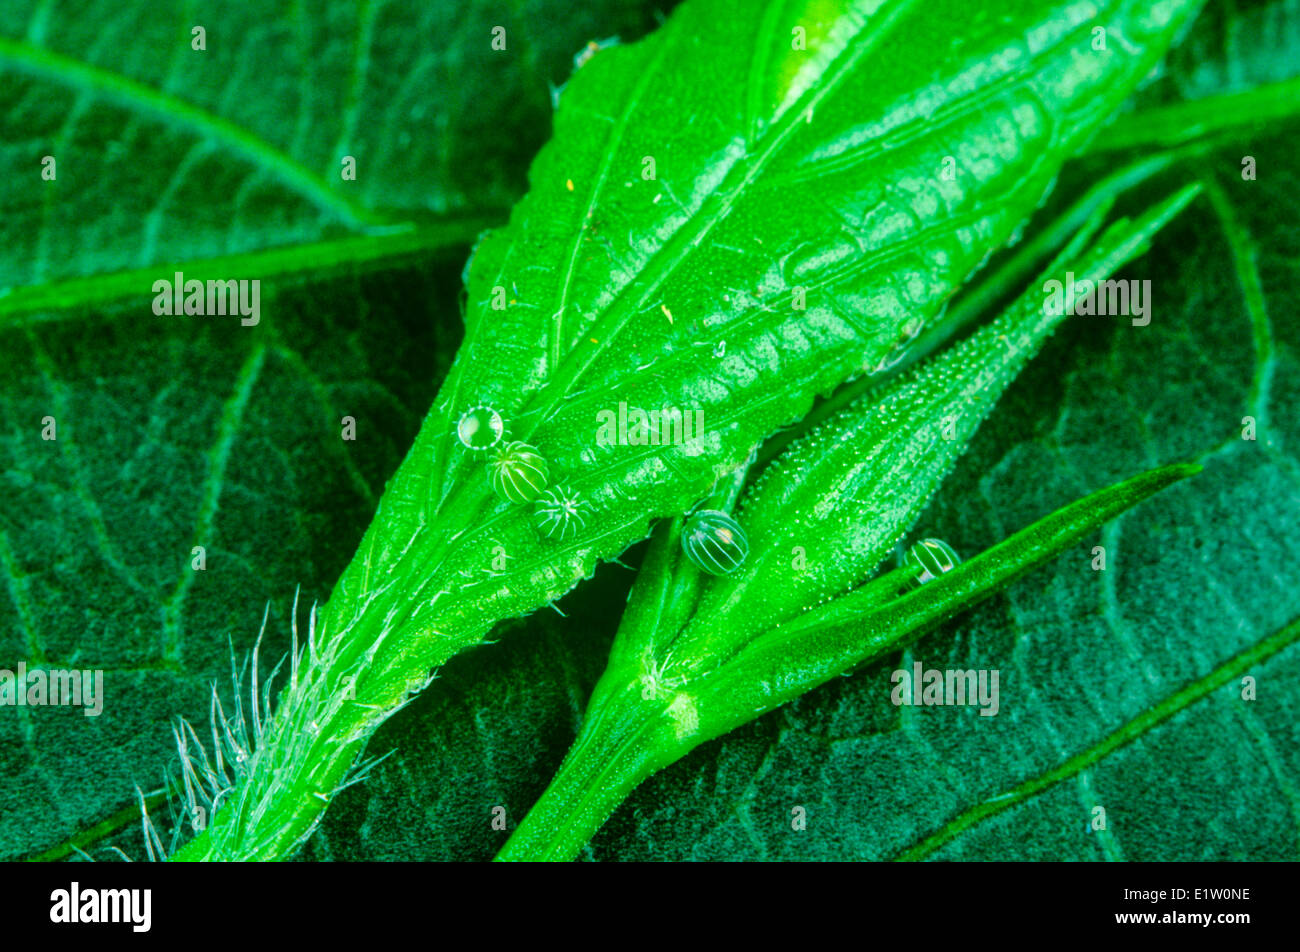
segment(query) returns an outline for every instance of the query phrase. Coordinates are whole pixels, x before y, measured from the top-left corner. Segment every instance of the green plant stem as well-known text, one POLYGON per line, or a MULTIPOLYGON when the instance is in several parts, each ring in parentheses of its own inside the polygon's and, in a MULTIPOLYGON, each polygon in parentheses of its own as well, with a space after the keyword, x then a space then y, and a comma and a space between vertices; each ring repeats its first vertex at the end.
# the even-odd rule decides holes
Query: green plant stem
POLYGON ((636 700, 637 684, 627 685, 619 696, 595 707, 548 789, 509 838, 496 861, 571 861, 633 789, 665 763, 655 736, 662 719, 662 705, 648 704, 636 700))
POLYGON ((404 225, 379 233, 360 234, 303 244, 203 259, 163 262, 139 269, 55 280, 46 283, 0 290, 0 330, 68 319, 72 315, 105 310, 118 301, 131 301, 149 293, 153 282, 182 271, 188 280, 235 279, 283 280, 309 271, 316 275, 347 272, 356 273, 391 266, 397 262, 470 245, 478 234, 505 218, 502 211, 404 225))
MULTIPOLYGON (((1097 527, 1167 487, 1200 471, 1197 464, 1171 464, 1136 476, 1075 501, 1023 529, 931 583, 891 600, 881 595, 898 589, 899 571, 886 574, 849 595, 810 611, 804 618, 768 633, 698 683, 685 685, 677 698, 692 696, 701 714, 697 732, 681 734, 663 698, 644 698, 636 655, 623 654, 621 663, 611 665, 594 690, 585 724, 553 781, 496 857, 508 861, 571 861, 629 793, 642 781, 705 741, 773 709, 836 676, 917 640, 943 621, 967 609, 1078 542, 1097 527)), ((633 607, 647 608, 631 605, 615 644, 640 626, 633 607)))
POLYGON ((1300 114, 1300 77, 1274 83, 1265 84, 1243 91, 1212 96, 1162 107, 1132 112, 1121 116, 1088 146, 1086 154, 1090 155, 1135 149, 1166 148, 1196 141, 1216 139, 1243 129, 1292 120, 1300 114))
MULTIPOLYGON (((219 811, 209 827, 168 857, 174 861, 231 861, 287 859, 315 828, 332 796, 349 783, 349 774, 375 728, 404 705, 406 699, 394 695, 391 669, 376 677, 358 676, 352 687, 356 697, 334 705, 329 716, 312 716, 324 699, 342 695, 344 679, 365 665, 364 657, 349 654, 308 674, 314 680, 302 689, 302 697, 282 695, 276 709, 287 713, 271 720, 257 745, 247 780, 234 792, 230 806, 219 811)), ((418 656, 406 658, 406 671, 426 673, 481 639, 480 631, 445 632, 437 639, 424 639, 418 656)), ((422 684, 408 678, 412 692, 422 684)))

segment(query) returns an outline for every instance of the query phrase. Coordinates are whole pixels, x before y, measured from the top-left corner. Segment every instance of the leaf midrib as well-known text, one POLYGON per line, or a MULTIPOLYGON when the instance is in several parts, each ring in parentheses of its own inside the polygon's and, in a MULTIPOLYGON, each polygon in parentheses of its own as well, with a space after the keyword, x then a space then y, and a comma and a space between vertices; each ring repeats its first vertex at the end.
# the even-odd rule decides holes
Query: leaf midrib
MULTIPOLYGON (((567 354, 551 380, 526 403, 521 415, 546 420, 574 383, 609 346, 621 330, 718 223, 724 219, 749 186, 798 129, 806 112, 836 91, 862 57, 868 54, 919 0, 901 0, 887 12, 868 20, 828 70, 829 79, 806 92, 776 125, 765 132, 766 146, 733 165, 719 185, 704 199, 696 213, 647 259, 636 280, 624 284, 616 293, 611 304, 578 345, 567 354), (628 292, 634 287, 641 289, 634 302, 628 292), (600 342, 591 346, 585 342, 593 338, 600 342)), ((664 50, 682 34, 677 30, 664 37, 664 50)), ((534 422, 520 438, 527 440, 538 424, 534 422)), ((646 76, 653 76, 656 70, 646 69, 646 76)), ((654 65, 659 68, 664 60, 661 56, 654 65)), ((634 97, 630 109, 639 104, 634 97)))
POLYGON ((386 234, 360 234, 321 241, 184 261, 165 261, 146 267, 57 280, 0 291, 0 332, 35 324, 86 317, 113 302, 151 293, 152 282, 180 270, 189 278, 219 277, 224 280, 245 278, 269 280, 296 274, 326 274, 332 267, 385 267, 396 260, 466 245, 482 230, 503 220, 505 213, 488 210, 482 214, 396 229, 386 234))
POLYGON ((971 827, 998 813, 1023 802, 1061 781, 1066 780, 1148 733, 1153 729, 1229 682, 1252 666, 1263 662, 1300 640, 1300 618, 1279 631, 1244 650, 1118 728, 1096 743, 1049 770, 1024 781, 1005 793, 964 810, 938 829, 896 855, 895 860, 908 861, 923 859, 971 827))

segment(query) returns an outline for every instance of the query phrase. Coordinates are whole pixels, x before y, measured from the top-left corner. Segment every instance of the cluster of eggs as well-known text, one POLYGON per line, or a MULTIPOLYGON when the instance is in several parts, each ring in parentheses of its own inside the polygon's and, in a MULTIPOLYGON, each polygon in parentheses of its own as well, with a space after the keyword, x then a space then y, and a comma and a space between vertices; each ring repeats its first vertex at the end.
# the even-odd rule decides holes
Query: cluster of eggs
MULTIPOLYGON (((463 412, 456 426, 456 436, 467 450, 486 454, 486 472, 489 486, 501 498, 515 505, 534 504, 533 521, 540 532, 549 539, 565 541, 575 537, 587 525, 586 505, 577 493, 563 484, 553 486, 550 466, 537 447, 525 442, 507 440, 504 419, 498 411, 486 405, 476 405, 463 412)), ((712 575, 726 575, 738 570, 748 554, 749 544, 743 529, 729 514, 716 510, 704 510, 692 514, 683 530, 681 541, 685 555, 701 570, 712 575)))
POLYGON ((486 454, 486 472, 489 485, 498 496, 515 505, 534 503, 534 524, 548 538, 563 542, 574 537, 586 524, 585 505, 576 492, 563 485, 552 485, 549 465, 536 446, 524 442, 505 440, 505 421, 499 411, 484 405, 476 405, 465 411, 456 425, 456 435, 465 449, 486 454))
MULTIPOLYGON (((563 484, 552 485, 550 466, 537 448, 527 442, 506 440, 503 416, 491 407, 480 405, 469 408, 461 417, 456 428, 457 437, 468 450, 486 453, 487 481, 500 498, 517 505, 534 504, 533 524, 549 539, 568 542, 587 526, 586 505, 577 493, 563 484)), ((725 576, 736 572, 746 560, 750 545, 742 526, 729 514, 719 510, 706 509, 689 515, 680 539, 685 556, 702 571, 710 575, 725 576)), ((951 571, 961 560, 951 546, 939 539, 922 539, 909 549, 904 562, 911 568, 914 582, 923 584, 951 571)))

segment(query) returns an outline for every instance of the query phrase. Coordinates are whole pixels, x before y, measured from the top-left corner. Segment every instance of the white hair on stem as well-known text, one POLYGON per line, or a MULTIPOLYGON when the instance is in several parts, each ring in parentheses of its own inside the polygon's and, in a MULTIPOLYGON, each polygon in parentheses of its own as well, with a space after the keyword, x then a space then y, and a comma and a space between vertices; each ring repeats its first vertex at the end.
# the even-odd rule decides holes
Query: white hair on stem
MULTIPOLYGON (((291 762, 310 757, 310 747, 320 733, 319 722, 345 702, 325 681, 337 658, 341 637, 320 638, 317 606, 314 602, 308 617, 305 645, 300 643, 298 625, 299 594, 296 590, 291 613, 291 647, 263 682, 260 672, 260 649, 269 619, 270 603, 266 607, 252 651, 237 666, 233 641, 230 645, 233 714, 227 715, 214 682, 211 686, 209 709, 210 750, 189 721, 178 715, 171 725, 179 761, 179 777, 169 777, 165 785, 172 822, 170 845, 166 848, 148 810, 144 794, 136 787, 148 860, 164 861, 178 846, 186 833, 199 833, 224 804, 247 822, 256 822, 271 807, 274 790, 265 790, 255 804, 248 801, 256 796, 244 783, 256 762, 278 746, 278 758, 291 762), (272 703, 272 686, 287 656, 289 663, 288 682, 277 704, 272 703), (284 723, 274 724, 274 712, 281 711, 284 723), (180 802, 179 814, 174 808, 172 792, 180 802), (247 709, 242 700, 247 691, 247 709)), ((365 780, 391 752, 357 762, 331 790, 314 794, 326 803, 343 790, 365 780)), ((353 669, 340 677, 355 679, 355 675, 371 663, 384 636, 368 647, 353 669)), ((409 691, 406 701, 386 714, 390 715, 408 703, 435 677, 431 675, 409 691)), ((342 743, 356 739, 349 736, 333 742, 342 743)))

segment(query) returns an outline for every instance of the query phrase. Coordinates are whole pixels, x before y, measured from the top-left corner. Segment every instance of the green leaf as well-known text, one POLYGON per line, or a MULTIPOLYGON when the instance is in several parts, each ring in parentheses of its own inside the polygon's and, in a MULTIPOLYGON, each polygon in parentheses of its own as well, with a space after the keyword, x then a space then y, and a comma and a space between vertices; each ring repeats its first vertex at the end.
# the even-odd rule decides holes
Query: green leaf
POLYGON ((415 562, 467 580, 441 607, 419 604, 401 611, 416 632, 454 627, 481 632, 489 621, 529 611, 565 593, 601 559, 646 536, 649 519, 685 510, 764 438, 805 413, 815 394, 888 363, 1043 198, 1060 165, 1141 78, 1196 7, 1185 3, 1130 17, 1116 10, 1086 22, 1063 6, 1009 24, 910 3, 846 3, 830 12, 768 3, 761 19, 733 0, 694 0, 647 41, 600 55, 567 87, 555 134, 530 171, 532 189, 504 229, 484 239, 470 275, 466 342, 410 457, 390 488, 358 559, 338 587, 331 611, 347 618, 378 579, 401 579, 415 562), (457 445, 452 432, 460 413, 482 403, 501 411, 511 438, 536 444, 589 507, 589 526, 572 545, 540 547, 528 513, 503 507, 482 491, 475 458, 457 445), (600 438, 600 423, 621 406, 701 412, 706 432, 682 446, 628 446, 600 438), (960 43, 917 51, 896 41, 921 19, 949 24, 960 43), (1087 33, 1100 24, 1132 52, 1081 56, 1087 33), (487 570, 495 544, 518 562, 505 572, 487 570), (707 79, 718 72, 745 80, 720 87, 707 79), (1028 62, 1004 52, 1028 46, 1028 62))
POLYGON ((756 442, 806 412, 815 394, 885 365, 1045 197, 1061 165, 1132 90, 1200 6, 1191 0, 1148 11, 1108 7, 1095 17, 1068 5, 973 18, 968 4, 848 3, 829 9, 769 3, 759 17, 737 0, 691 0, 645 42, 598 54, 565 89, 554 137, 531 168, 529 193, 505 228, 480 244, 470 273, 466 342, 406 462, 389 484, 375 520, 310 637, 323 662, 286 696, 231 804, 181 858, 282 856, 311 829, 372 730, 427 683, 428 671, 484 636, 492 624, 551 602, 647 532, 650 519, 681 512, 742 460, 756 442), (579 499, 586 519, 574 538, 540 543, 530 509, 504 504, 490 494, 478 458, 455 442, 457 419, 483 404, 500 412, 510 440, 534 444, 548 460, 554 481, 579 499), (674 446, 619 445, 599 438, 594 425, 622 405, 703 414, 706 432, 674 446), (916 49, 899 41, 938 22, 953 40, 916 49), (1093 49, 1087 38, 1098 27, 1113 38, 1111 48, 1093 49))
MULTIPOLYGON (((946 580, 894 601, 902 582, 895 572, 839 598, 840 593, 861 583, 917 517, 997 399, 1059 322, 1074 312, 1070 292, 1052 308, 1047 282, 1039 281, 991 325, 872 398, 846 408, 783 453, 765 470, 737 516, 754 553, 736 572, 707 581, 680 553, 680 525, 660 534, 631 597, 607 670, 590 701, 583 730, 555 780, 503 851, 503 858, 571 859, 622 797, 649 775, 706 741, 746 722, 905 640, 1074 541, 1087 530, 1195 469, 1182 467, 1131 482, 1061 511, 953 575, 979 580, 959 590, 946 580)), ((1089 235, 1081 233, 1044 275, 1096 283, 1148 246, 1149 238, 1189 203, 1199 189, 1189 186, 1132 222, 1117 221, 1086 255, 1077 250, 1089 235)))
MULTIPOLYGON (((1220 181, 1236 215, 1231 242, 1211 201, 1198 201, 1166 228, 1147 257, 1118 277, 1153 280, 1155 306, 1149 327, 1082 316, 1066 321, 988 419, 915 531, 947 539, 965 554, 987 549, 1016 529, 1127 473, 1181 458, 1199 458, 1206 470, 1110 523, 1090 539, 902 653, 884 657, 698 749, 641 785, 582 854, 597 860, 864 859, 1176 860, 1293 859, 1298 855, 1296 724, 1300 553, 1294 531, 1300 506, 1300 330, 1289 302, 1300 289, 1300 250, 1291 224, 1300 213, 1300 187, 1289 133, 1281 131, 1239 141, 1144 188, 1120 207, 1155 201, 1188 176, 1220 181), (891 672, 919 661, 936 668, 1001 668, 1002 709, 996 718, 948 708, 896 708, 889 702, 891 672), (1268 425, 1254 442, 1241 439, 1241 417, 1263 409, 1268 425), (1241 153, 1255 154, 1265 172, 1259 183, 1239 179, 1241 153), (1084 833, 1097 805, 1107 809, 1109 830, 1084 833), (807 809, 808 829, 791 830, 793 806, 807 809), (1245 675, 1258 682, 1256 701, 1241 698, 1245 675), (1093 571, 1095 545, 1106 547, 1107 569, 1093 571)), ((563 602, 567 620, 548 613, 503 633, 499 645, 455 660, 422 698, 379 732, 373 749, 395 752, 368 785, 342 793, 305 855, 315 859, 488 859, 510 833, 492 828, 493 806, 504 806, 511 829, 540 794, 576 735, 581 707, 601 673, 629 574, 613 565, 563 602)), ((1084 167, 1063 177, 1063 199, 1099 174, 1084 167)), ((1025 233, 1028 241, 1056 219, 1054 206, 1025 233)))

